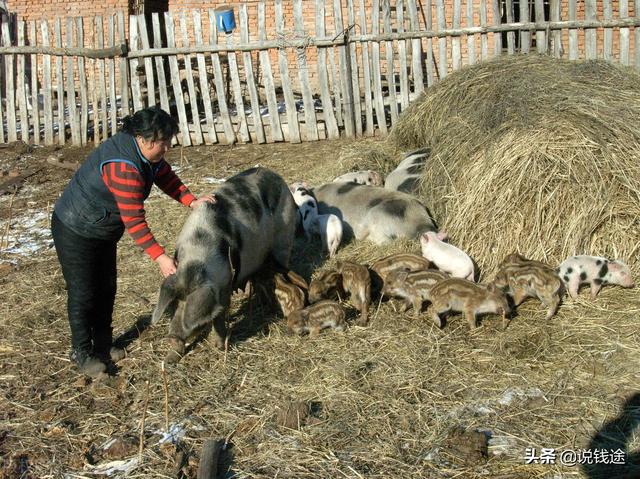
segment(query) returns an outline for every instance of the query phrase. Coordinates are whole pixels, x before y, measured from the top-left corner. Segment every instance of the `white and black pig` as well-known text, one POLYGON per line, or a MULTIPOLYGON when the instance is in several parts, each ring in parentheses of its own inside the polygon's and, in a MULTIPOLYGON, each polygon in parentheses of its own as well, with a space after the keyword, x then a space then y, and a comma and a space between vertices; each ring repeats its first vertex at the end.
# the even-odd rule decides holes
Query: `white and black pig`
POLYGON ((634 284, 629 267, 619 260, 610 260, 605 258, 585 255, 571 256, 561 263, 558 269, 558 273, 563 282, 570 296, 574 299, 578 297, 580 285, 585 284, 590 284, 591 295, 592 299, 595 299, 603 285, 611 284, 629 288, 634 286, 634 284))
POLYGON ((429 148, 423 148, 405 154, 404 158, 392 172, 387 175, 384 186, 387 189, 409 193, 415 192, 419 189, 422 176, 426 161, 430 155, 431 151, 429 148))
POLYGON ((160 290, 159 300, 152 317, 152 324, 157 322, 170 304, 178 307, 169 327, 169 336, 173 342, 174 351, 167 356, 167 361, 178 361, 184 351, 184 343, 192 334, 209 322, 214 321, 214 339, 216 346, 223 348, 225 335, 225 317, 228 310, 232 292, 238 288, 244 288, 247 280, 263 266, 267 260, 272 260, 280 269, 288 269, 296 225, 296 206, 287 185, 279 175, 265 168, 252 168, 230 178, 215 191, 216 203, 198 206, 188 218, 176 242, 177 273, 164 280, 160 290))
POLYGON ((309 240, 312 234, 316 229, 318 210, 317 203, 306 182, 297 182, 290 185, 289 188, 293 196, 295 202, 298 208, 299 218, 306 236, 307 240, 309 240))
POLYGON ((426 231, 434 231, 436 227, 425 206, 411 195, 378 187, 361 185, 354 183, 329 183, 313 189, 318 206, 319 214, 335 214, 343 221, 343 238, 354 237, 358 240, 368 239, 378 245, 397 238, 416 238, 426 231))

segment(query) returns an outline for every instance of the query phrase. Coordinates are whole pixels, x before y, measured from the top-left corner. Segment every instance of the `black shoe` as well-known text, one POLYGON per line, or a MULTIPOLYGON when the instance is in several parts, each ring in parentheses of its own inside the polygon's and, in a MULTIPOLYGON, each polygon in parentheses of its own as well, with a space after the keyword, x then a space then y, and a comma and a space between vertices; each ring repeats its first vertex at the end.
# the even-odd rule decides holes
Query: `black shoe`
POLYGON ((71 360, 77 365, 81 373, 93 378, 98 377, 102 374, 106 373, 107 365, 102 361, 100 359, 85 352, 73 349, 70 355, 71 360))

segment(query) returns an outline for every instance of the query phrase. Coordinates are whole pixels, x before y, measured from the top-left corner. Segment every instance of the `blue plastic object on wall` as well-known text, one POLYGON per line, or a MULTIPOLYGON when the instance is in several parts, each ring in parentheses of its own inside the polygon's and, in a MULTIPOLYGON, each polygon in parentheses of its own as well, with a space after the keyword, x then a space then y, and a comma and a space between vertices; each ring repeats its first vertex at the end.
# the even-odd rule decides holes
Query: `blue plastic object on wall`
POLYGON ((234 12, 232 7, 220 7, 214 11, 215 13, 217 28, 219 32, 229 33, 233 32, 236 26, 234 12))

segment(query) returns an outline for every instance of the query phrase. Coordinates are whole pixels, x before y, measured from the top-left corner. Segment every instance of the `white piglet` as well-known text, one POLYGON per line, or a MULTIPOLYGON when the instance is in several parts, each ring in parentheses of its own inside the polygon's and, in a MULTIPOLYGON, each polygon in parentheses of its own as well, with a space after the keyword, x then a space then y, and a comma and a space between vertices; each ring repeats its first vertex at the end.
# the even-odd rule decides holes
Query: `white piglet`
POLYGON ((559 267, 558 273, 563 282, 570 296, 574 299, 578 297, 580 285, 585 284, 590 285, 592 299, 595 299, 603 285, 611 284, 618 285, 627 288, 633 287, 634 284, 629 267, 625 264, 618 260, 609 260, 605 258, 584 255, 568 257, 559 267))
POLYGON ((295 202, 298 207, 300 218, 306 238, 309 239, 311 234, 314 230, 318 214, 318 207, 315 199, 309 190, 306 182, 298 182, 290 185, 289 187, 295 202))
POLYGON ((342 222, 339 217, 333 214, 326 214, 324 215, 318 215, 316 222, 316 230, 320 235, 323 247, 323 251, 331 257, 334 256, 342 240, 343 232, 343 227, 342 222))
POLYGON ((434 232, 430 231, 423 234, 420 239, 422 254, 425 258, 432 262, 438 269, 447 273, 456 278, 463 278, 471 281, 475 281, 475 276, 474 265, 471 259, 465 252, 454 246, 443 241, 447 238, 447 233, 443 232, 434 232))

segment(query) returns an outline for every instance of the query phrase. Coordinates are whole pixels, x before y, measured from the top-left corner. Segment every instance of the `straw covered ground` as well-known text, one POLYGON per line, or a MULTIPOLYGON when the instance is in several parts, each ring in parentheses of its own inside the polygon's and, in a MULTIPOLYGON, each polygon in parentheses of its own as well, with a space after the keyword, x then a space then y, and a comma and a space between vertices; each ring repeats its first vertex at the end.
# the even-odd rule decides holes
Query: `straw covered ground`
MULTIPOLYGON (((576 301, 566 301, 552 321, 544 321, 545 312, 537 301, 525 302, 507 330, 501 331, 499 318, 487 315, 474 333, 460 316, 452 315, 443 331, 434 327, 428 319, 399 313, 393 300, 373 309, 369 328, 351 326, 344 332, 327 332, 314 339, 289 335, 279 312, 236 294, 231 314, 232 338, 227 353, 216 350, 206 339, 196 344, 179 364, 167 369, 168 409, 166 413, 161 363, 165 350, 166 320, 155 328, 146 328, 161 280, 156 267, 125 236, 119 247, 119 274, 114 325, 129 351, 115 378, 91 382, 79 377, 69 363, 64 283, 53 250, 44 247, 29 256, 3 255, 3 260, 17 261, 17 268, 3 269, 0 280, 0 478, 92 477, 110 467, 125 470, 112 473, 127 478, 195 477, 202 446, 206 438, 227 438, 229 446, 221 457, 219 477, 273 478, 402 477, 448 478, 639 477, 621 465, 560 465, 560 452, 587 449, 628 451, 627 462, 638 461, 640 412, 639 298, 637 291, 606 287, 594 302, 585 293, 576 301), (525 464, 526 448, 556 448, 556 464, 525 464), (143 450, 139 452, 141 423, 144 419, 143 450)), ((541 121, 528 142, 509 147, 505 137, 496 134, 500 148, 519 153, 521 160, 531 162, 526 192, 519 189, 523 170, 516 161, 505 165, 514 174, 480 169, 473 176, 478 197, 470 217, 458 203, 470 204, 461 187, 463 174, 454 165, 484 160, 468 124, 462 125, 471 96, 448 95, 458 110, 457 142, 460 158, 440 152, 434 138, 445 138, 444 133, 407 131, 402 144, 372 140, 309 143, 300 145, 259 145, 173 149, 169 158, 196 195, 212 190, 214 181, 258 164, 275 169, 288 181, 304 179, 316 185, 348 170, 374 166, 388 172, 400 159, 399 152, 428 143, 442 167, 427 172, 424 198, 440 224, 448 228, 454 242, 469 249, 486 273, 504 251, 518 250, 539 259, 554 261, 571 248, 596 254, 632 255, 631 232, 594 228, 587 239, 581 226, 588 197, 626 198, 629 211, 637 205, 637 177, 628 172, 632 161, 621 153, 632 145, 629 123, 618 147, 614 132, 606 144, 588 143, 595 156, 609 155, 596 171, 602 185, 586 174, 587 166, 558 154, 551 132, 563 133, 541 121), (535 191, 534 198, 557 195, 567 202, 564 212, 540 210, 538 230, 496 230, 508 210, 501 199, 513 199, 513 212, 530 217, 532 206, 524 201, 535 191), (572 178, 583 183, 580 199, 566 193, 572 178), (493 205, 484 204, 484 188, 497 197, 493 205), (572 165, 563 171, 552 159, 572 165)), ((0 196, 1 230, 11 215, 12 231, 37 212, 45 212, 69 179, 70 173, 41 162, 53 151, 41 149, 25 153, 3 148, 0 160, 3 169, 29 164, 44 166, 13 198, 0 196)), ((150 224, 160 242, 171 250, 188 210, 155 192, 146 204, 150 224)), ((369 262, 392 251, 418 251, 418 242, 400 241, 384 247, 355 242, 340 249, 338 258, 369 262)), ((318 255, 319 242, 307 244, 300 237, 295 244, 293 268, 308 279, 316 270, 332 266, 318 255)), ((607 227, 626 210, 604 202, 589 208, 607 227)), ((82 158, 88 151, 68 149, 53 152, 67 159, 82 158)), ((622 97, 627 94, 615 79, 601 82, 622 97)), ((591 97, 587 100, 608 111, 610 102, 591 97)), ((593 113, 589 131, 600 130, 599 116, 593 113)), ((460 71, 467 89, 473 89, 473 78, 460 71)), ((454 74, 433 91, 446 94, 445 85, 454 74)), ((585 100, 575 100, 575 107, 586 109, 585 100)), ((638 263, 627 255, 636 276, 638 263)), ((566 116, 574 98, 565 99, 566 116)))

